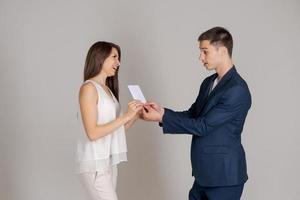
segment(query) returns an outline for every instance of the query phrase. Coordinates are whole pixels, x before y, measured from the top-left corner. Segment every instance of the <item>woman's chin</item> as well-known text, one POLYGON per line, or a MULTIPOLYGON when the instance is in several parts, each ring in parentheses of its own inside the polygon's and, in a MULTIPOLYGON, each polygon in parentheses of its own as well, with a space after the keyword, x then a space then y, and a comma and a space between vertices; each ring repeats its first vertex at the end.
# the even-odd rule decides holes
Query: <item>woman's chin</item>
POLYGON ((116 73, 114 72, 110 74, 109 73, 108 77, 112 77, 115 76, 116 73))

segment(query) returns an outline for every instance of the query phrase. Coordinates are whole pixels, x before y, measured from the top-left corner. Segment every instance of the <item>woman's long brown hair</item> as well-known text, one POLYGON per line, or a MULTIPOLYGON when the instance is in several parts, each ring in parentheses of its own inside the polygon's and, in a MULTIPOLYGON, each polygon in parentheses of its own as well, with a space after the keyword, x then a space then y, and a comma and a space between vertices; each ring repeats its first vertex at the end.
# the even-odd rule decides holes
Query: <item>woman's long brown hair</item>
MULTIPOLYGON (((119 61, 121 61, 121 51, 119 46, 113 43, 103 41, 99 41, 92 45, 89 50, 86 59, 84 70, 84 81, 94 77, 100 73, 102 69, 104 61, 110 54, 112 50, 112 48, 114 48, 118 51, 119 57, 119 61)), ((107 77, 106 82, 106 84, 110 89, 113 93, 119 102, 119 91, 118 76, 119 66, 114 76, 110 77, 107 77)))

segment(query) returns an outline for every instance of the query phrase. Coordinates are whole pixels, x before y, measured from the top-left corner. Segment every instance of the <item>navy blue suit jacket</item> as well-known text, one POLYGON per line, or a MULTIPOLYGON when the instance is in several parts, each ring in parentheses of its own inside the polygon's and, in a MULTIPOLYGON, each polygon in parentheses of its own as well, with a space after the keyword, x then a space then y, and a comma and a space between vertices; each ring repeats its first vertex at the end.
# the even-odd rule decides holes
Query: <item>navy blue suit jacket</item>
POLYGON ((162 121, 163 132, 175 134, 190 134, 194 136, 192 138, 191 151, 192 173, 197 183, 202 186, 226 186, 242 184, 246 182, 248 178, 247 173, 245 153, 241 141, 241 135, 246 117, 251 104, 251 97, 250 92, 246 83, 237 72, 234 65, 223 77, 211 93, 209 91, 217 75, 215 74, 206 78, 201 85, 197 99, 187 111, 180 112, 176 112, 166 108, 162 121))

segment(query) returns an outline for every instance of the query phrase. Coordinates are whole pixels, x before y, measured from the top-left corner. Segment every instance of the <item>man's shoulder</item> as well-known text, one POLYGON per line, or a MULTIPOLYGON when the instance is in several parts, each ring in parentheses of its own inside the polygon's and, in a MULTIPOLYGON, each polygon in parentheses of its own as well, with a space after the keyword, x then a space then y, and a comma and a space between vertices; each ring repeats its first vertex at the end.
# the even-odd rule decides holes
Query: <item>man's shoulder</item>
POLYGON ((242 77, 239 73, 236 73, 235 77, 234 75, 231 82, 232 86, 239 86, 243 88, 248 89, 248 87, 247 83, 242 77))
POLYGON ((232 77, 232 78, 229 82, 226 87, 226 89, 224 89, 224 93, 222 93, 226 96, 231 95, 229 96, 233 95, 234 97, 239 96, 243 96, 243 98, 247 98, 251 99, 251 94, 247 84, 245 80, 238 74, 236 76, 232 77))

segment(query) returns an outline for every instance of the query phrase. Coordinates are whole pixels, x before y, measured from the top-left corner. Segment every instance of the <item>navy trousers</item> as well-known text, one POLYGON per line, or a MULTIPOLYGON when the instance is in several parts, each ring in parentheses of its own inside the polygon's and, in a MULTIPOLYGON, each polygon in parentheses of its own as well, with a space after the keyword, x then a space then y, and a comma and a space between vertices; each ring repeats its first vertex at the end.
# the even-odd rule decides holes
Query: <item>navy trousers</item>
POLYGON ((189 193, 189 200, 240 200, 241 195, 242 195, 244 184, 232 186, 214 187, 204 187, 197 184, 195 180, 194 183, 189 193))

